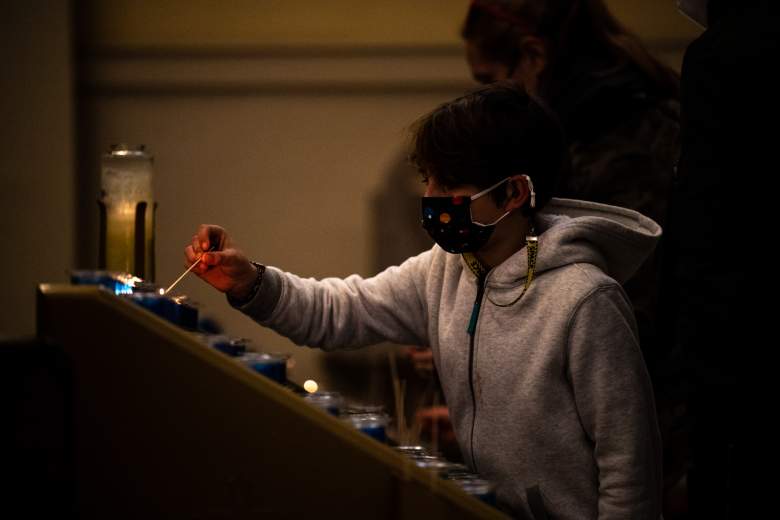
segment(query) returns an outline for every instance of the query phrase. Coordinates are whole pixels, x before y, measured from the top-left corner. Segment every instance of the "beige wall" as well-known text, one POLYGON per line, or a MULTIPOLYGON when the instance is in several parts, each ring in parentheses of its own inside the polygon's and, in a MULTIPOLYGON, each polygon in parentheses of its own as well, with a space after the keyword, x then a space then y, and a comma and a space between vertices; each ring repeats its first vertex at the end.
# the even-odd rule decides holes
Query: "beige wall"
MULTIPOLYGON (((3 76, 3 135, 11 153, 2 155, 4 234, 25 261, 3 260, 3 281, 10 298, 3 309, 1 334, 32 332, 34 283, 44 280, 60 280, 76 254, 81 268, 95 265, 97 159, 109 144, 120 141, 146 144, 156 157, 158 213, 158 282, 165 283, 176 277, 182 266, 181 250, 199 222, 225 224, 252 257, 309 276, 371 274, 374 267, 371 200, 400 151, 405 126, 422 113, 471 86, 456 34, 467 0, 359 0, 320 1, 94 0, 78 2, 79 37, 86 50, 80 82, 78 194, 73 192, 69 25, 67 2, 14 2, 3 20, 2 51, 15 74, 3 76), (78 244, 72 214, 76 203, 80 208, 78 244)), ((685 46, 699 31, 675 12, 674 1, 614 0, 608 3, 666 61, 677 66, 685 46)), ((204 304, 204 312, 216 316, 231 334, 250 337, 269 350, 294 350, 289 343, 228 309, 219 296, 193 278, 184 281, 180 290, 204 304)), ((317 352, 295 349, 299 365, 293 378, 320 377, 317 352)))
POLYGON ((0 277, 2 288, 0 311, 0 337, 28 335, 34 332, 35 286, 42 280, 64 281, 74 259, 74 174, 71 34, 69 2, 60 0, 13 1, 3 3, 3 13, 0 19, 0 63, 4 64, 0 78, 0 141, 3 145, 0 154, 0 218, 3 244, 0 277))
MULTIPOLYGON (((269 65, 264 58, 248 59, 241 66, 227 71, 209 60, 172 64, 160 70, 133 73, 149 90, 117 93, 106 83, 124 75, 124 64, 102 63, 86 108, 92 115, 93 157, 116 141, 143 142, 155 156, 155 188, 158 203, 157 268, 159 283, 168 284, 183 268, 183 249, 200 222, 224 225, 252 258, 307 276, 345 276, 352 273, 371 274, 374 263, 371 197, 398 155, 407 124, 437 103, 453 96, 468 82, 461 59, 417 57, 423 63, 416 66, 408 58, 374 57, 363 63, 358 58, 327 60, 283 59, 275 57, 269 65), (436 67, 438 76, 454 85, 445 91, 422 78, 422 71, 436 67), (203 68, 206 77, 191 78, 177 66, 203 68), (397 90, 391 85, 404 85, 407 90, 397 90), (333 70, 345 69, 331 78, 333 70)), ((204 304, 204 312, 216 317, 232 335, 248 337, 264 349, 294 352, 297 365, 293 377, 298 381, 313 377, 328 387, 331 383, 318 367, 319 351, 295 349, 288 341, 256 325, 229 308, 221 296, 193 276, 183 281, 178 290, 204 304)))
MULTIPOLYGON (((234 0, 228 2, 215 2, 211 0, 91 0, 83 2, 93 21, 85 37, 99 46, 135 47, 140 48, 174 46, 183 47, 313 45, 458 45, 458 26, 470 1, 464 0, 342 0, 328 2, 317 0, 234 0)), ((621 21, 647 41, 667 41, 691 38, 699 30, 687 19, 677 14, 674 0, 606 0, 608 5, 621 21)))

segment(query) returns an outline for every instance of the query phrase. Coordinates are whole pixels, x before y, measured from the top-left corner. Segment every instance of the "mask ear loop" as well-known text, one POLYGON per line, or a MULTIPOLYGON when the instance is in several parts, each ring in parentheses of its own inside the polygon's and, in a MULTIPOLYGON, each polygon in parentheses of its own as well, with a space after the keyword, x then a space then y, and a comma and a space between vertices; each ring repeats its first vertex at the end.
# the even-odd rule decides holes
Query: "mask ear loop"
MULTIPOLYGON (((513 181, 511 177, 507 177, 476 194, 470 196, 470 201, 473 201, 483 196, 507 181, 513 181)), ((530 206, 533 210, 536 206, 536 194, 530 176, 524 174, 522 176, 526 181, 528 189, 530 193, 530 206)), ((508 212, 503 215, 491 223, 485 224, 473 221, 473 217, 470 216, 472 223, 481 227, 487 227, 495 225, 510 213, 508 212)), ((533 222, 531 222, 532 234, 535 234, 533 230, 533 222)))
POLYGON ((530 176, 524 174, 522 177, 525 178, 530 194, 530 205, 531 209, 536 209, 536 195, 533 183, 530 176))
MULTIPOLYGON (((533 210, 536 208, 536 195, 533 183, 529 175, 525 174, 521 176, 526 180, 528 190, 530 193, 530 208, 533 210)), ((533 214, 533 212, 529 218, 531 228, 530 233, 531 236, 536 236, 533 214)))
MULTIPOLYGON (((521 293, 516 299, 509 303, 505 304, 498 303, 493 300, 487 294, 487 299, 494 305, 498 307, 509 307, 517 303, 525 294, 534 279, 538 254, 539 242, 538 237, 535 232, 532 217, 530 234, 526 236, 527 266, 528 264, 525 284, 521 293)), ((523 175, 527 183, 531 198, 530 203, 530 208, 535 209, 536 205, 536 196, 531 178, 527 175, 523 175)))
POLYGON ((504 183, 511 179, 511 176, 503 179, 483 190, 469 197, 471 201, 473 201, 483 196, 499 186, 504 183))
MULTIPOLYGON (((470 202, 475 200, 483 196, 504 183, 511 180, 511 177, 507 177, 498 182, 491 186, 474 195, 470 196, 470 202)), ((469 217, 472 223, 480 227, 490 227, 495 225, 506 217, 510 212, 508 211, 498 218, 492 222, 484 224, 479 222, 474 222, 470 207, 469 206, 469 217)))

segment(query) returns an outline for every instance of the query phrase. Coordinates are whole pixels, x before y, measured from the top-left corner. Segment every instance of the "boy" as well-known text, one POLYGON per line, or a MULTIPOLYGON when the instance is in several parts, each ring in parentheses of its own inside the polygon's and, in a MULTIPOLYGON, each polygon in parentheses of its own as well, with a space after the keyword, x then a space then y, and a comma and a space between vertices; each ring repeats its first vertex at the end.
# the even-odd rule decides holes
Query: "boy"
POLYGON ((422 202, 423 225, 438 245, 368 280, 355 275, 342 279, 310 280, 254 263, 232 245, 226 232, 217 226, 202 226, 185 252, 189 264, 204 254, 196 273, 225 294, 234 307, 299 344, 333 349, 363 346, 382 341, 431 346, 461 451, 470 468, 497 484, 498 503, 515 516, 532 518, 543 510, 553 518, 658 518, 660 514, 660 444, 651 387, 637 341, 632 309, 619 283, 627 279, 650 253, 661 233, 654 221, 630 210, 592 203, 550 199, 558 174, 567 162, 561 130, 546 109, 512 84, 494 84, 442 105, 419 121, 414 131, 412 156, 427 185, 422 202))

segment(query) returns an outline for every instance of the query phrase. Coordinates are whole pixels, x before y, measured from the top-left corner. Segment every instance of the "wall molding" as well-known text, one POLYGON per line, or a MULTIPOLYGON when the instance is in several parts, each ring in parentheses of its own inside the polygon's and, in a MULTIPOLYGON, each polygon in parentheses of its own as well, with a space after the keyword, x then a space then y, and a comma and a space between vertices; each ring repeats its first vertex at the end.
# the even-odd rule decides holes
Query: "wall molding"
MULTIPOLYGON (((333 96, 444 94, 463 92, 475 86, 471 78, 460 46, 400 46, 197 47, 95 48, 82 49, 79 53, 80 70, 79 93, 86 96, 116 97, 135 96, 219 96, 249 97, 254 96, 333 96)), ((682 54, 689 41, 680 39, 659 39, 647 43, 650 51, 672 65, 682 54)))
POLYGON ((312 48, 246 49, 178 49, 114 50, 110 52, 90 54, 81 58, 80 94, 96 96, 278 96, 282 95, 309 96, 407 94, 460 92, 474 86, 461 50, 454 47, 312 48))

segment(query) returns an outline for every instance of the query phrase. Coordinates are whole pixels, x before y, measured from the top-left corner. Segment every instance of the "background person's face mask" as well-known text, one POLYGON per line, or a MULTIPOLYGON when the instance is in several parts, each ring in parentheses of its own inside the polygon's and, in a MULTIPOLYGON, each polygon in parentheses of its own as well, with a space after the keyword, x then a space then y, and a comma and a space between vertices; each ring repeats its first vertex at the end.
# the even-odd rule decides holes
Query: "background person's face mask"
POLYGON ((432 197, 422 197, 422 226, 436 243, 446 251, 456 254, 478 251, 489 239, 498 223, 512 211, 507 211, 491 223, 485 224, 473 221, 471 213, 471 202, 481 197, 502 185, 511 178, 507 178, 472 196, 432 197))

